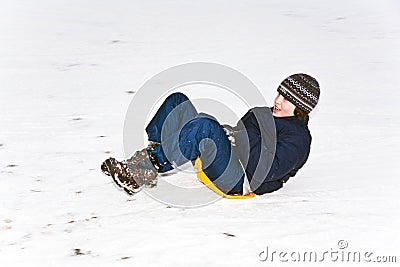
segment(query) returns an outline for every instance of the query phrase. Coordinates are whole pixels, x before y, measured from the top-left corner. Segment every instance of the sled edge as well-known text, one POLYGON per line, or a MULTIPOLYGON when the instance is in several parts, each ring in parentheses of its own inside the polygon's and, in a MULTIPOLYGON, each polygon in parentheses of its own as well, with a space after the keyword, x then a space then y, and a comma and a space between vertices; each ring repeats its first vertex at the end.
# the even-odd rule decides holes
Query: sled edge
POLYGON ((199 157, 195 161, 195 162, 194 166, 197 172, 198 179, 205 185, 210 189, 219 195, 225 198, 230 199, 245 199, 252 198, 256 195, 252 192, 246 195, 229 195, 222 192, 219 188, 215 186, 212 182, 202 170, 202 163, 199 157))

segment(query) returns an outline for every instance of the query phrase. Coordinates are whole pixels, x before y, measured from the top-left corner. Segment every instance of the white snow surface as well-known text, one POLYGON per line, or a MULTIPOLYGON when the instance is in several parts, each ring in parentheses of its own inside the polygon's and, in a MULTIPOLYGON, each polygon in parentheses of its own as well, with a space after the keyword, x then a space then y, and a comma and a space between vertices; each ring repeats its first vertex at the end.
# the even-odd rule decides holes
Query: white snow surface
MULTIPOLYGON (((1 0, 0 16, 0 266, 299 266, 316 264, 303 262, 260 261, 259 256, 264 249, 283 251, 329 251, 337 249, 339 240, 348 241, 348 251, 369 251, 377 255, 395 255, 400 262, 399 164, 400 124, 400 5, 398 1, 319 1, 315 0, 295 1, 284 0, 214 1, 155 1, 1 0), (269 103, 273 100, 278 84, 291 73, 302 72, 312 74, 320 82, 321 96, 318 108, 312 113, 309 126, 313 137, 311 154, 304 168, 280 190, 274 193, 244 200, 223 199, 205 207, 192 209, 169 207, 141 192, 131 197, 116 189, 110 178, 100 172, 100 163, 108 157, 124 158, 122 138, 125 114, 135 93, 148 79, 167 68, 180 64, 197 61, 214 62, 232 67, 248 76, 260 89, 269 103)), ((197 183, 195 174, 190 177, 178 173, 174 176, 197 183)), ((326 260, 320 266, 339 266, 343 263, 326 260)), ((396 265, 359 262, 351 266, 396 265)))

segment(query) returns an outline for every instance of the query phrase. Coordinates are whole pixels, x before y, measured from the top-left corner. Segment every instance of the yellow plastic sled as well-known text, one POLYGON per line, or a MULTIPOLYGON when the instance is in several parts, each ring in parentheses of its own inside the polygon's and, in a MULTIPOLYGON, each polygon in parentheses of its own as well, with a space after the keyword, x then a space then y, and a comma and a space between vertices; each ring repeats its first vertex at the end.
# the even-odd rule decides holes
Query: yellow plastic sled
POLYGON ((201 158, 197 158, 194 166, 197 171, 197 175, 199 180, 209 188, 216 193, 221 196, 225 198, 232 199, 243 199, 252 198, 256 195, 255 194, 251 192, 250 194, 246 195, 229 195, 224 193, 212 183, 212 182, 202 170, 202 163, 200 159, 201 158))

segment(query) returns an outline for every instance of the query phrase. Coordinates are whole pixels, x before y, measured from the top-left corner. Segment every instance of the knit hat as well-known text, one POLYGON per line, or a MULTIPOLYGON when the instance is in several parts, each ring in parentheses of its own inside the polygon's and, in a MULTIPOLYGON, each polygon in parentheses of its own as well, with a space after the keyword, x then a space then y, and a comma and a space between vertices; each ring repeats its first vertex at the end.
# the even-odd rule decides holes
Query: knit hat
POLYGON ((317 105, 320 93, 320 88, 318 83, 316 79, 306 74, 293 74, 284 80, 279 86, 277 90, 278 92, 294 105, 308 114, 317 105))

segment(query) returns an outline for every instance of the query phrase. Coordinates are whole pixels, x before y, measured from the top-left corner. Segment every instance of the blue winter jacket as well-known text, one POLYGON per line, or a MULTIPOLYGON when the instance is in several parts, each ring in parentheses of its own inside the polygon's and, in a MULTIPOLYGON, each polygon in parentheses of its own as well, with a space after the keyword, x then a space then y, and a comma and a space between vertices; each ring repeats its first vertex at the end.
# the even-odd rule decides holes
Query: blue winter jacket
POLYGON ((310 152, 311 136, 308 127, 308 121, 303 121, 298 119, 294 116, 286 117, 273 117, 271 113, 271 108, 263 107, 256 107, 248 111, 241 119, 235 128, 236 152, 245 168, 246 174, 253 192, 259 195, 272 192, 280 189, 289 178, 295 175, 300 168, 305 164, 310 152), (249 148, 246 153, 246 147, 249 148))

